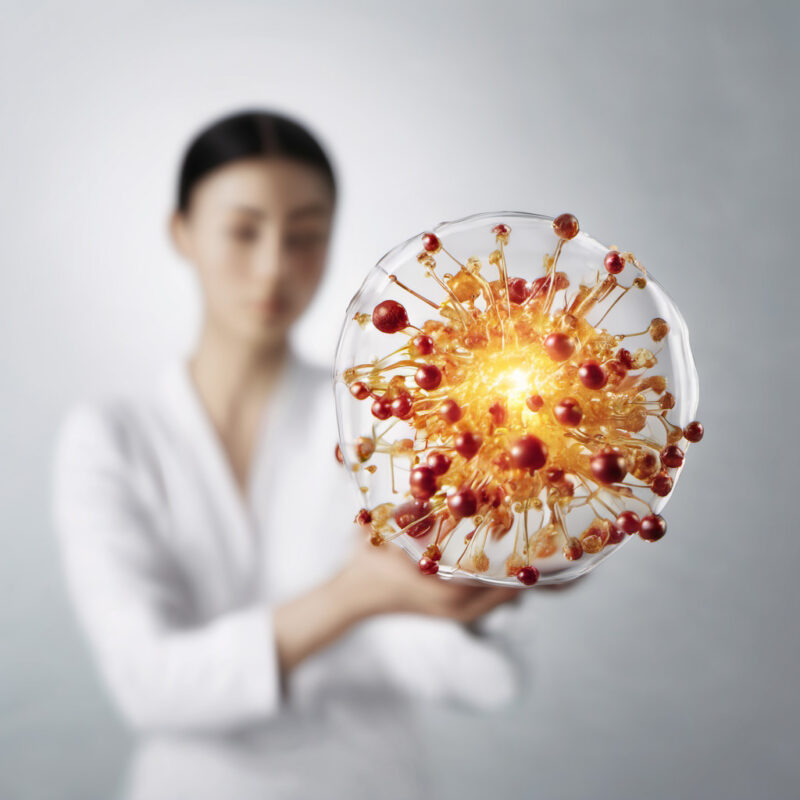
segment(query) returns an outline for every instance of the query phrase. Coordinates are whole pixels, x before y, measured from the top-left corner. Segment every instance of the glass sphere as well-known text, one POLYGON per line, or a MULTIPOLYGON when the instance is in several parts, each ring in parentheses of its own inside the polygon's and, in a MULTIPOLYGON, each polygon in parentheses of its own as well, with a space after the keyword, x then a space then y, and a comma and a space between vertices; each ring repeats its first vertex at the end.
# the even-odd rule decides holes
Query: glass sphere
POLYGON ((566 582, 591 570, 631 538, 654 543, 667 531, 661 512, 676 486, 689 444, 702 436, 702 426, 693 418, 698 404, 698 380, 684 320, 672 299, 632 253, 607 247, 584 232, 573 215, 548 216, 519 212, 491 212, 443 223, 398 245, 375 264, 349 305, 336 351, 334 385, 339 435, 337 455, 354 478, 356 519, 368 528, 374 545, 396 541, 426 574, 521 586, 566 582))

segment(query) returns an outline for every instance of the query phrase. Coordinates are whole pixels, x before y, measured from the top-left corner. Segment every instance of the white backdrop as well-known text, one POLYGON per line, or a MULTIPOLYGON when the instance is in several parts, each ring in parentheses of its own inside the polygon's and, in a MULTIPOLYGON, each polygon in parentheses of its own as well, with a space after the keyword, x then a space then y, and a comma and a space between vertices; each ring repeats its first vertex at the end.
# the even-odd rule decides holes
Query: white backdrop
POLYGON ((198 127, 221 113, 254 104, 296 114, 318 132, 336 159, 342 194, 328 278, 296 332, 298 348, 327 364, 347 303, 371 265, 397 242, 442 220, 495 208, 576 214, 587 233, 634 251, 674 296, 689 324, 700 377, 700 410, 707 438, 694 449, 668 511, 669 533, 657 546, 634 542, 573 592, 541 597, 537 630, 539 664, 531 695, 513 712, 466 722, 454 712, 430 717, 427 728, 444 798, 495 796, 564 798, 785 797, 798 793, 798 648, 795 511, 798 269, 795 259, 798 12, 788 3, 418 3, 295 2, 27 3, 5 1, 0 39, 2 222, 0 484, 3 547, 0 572, 0 795, 4 798, 108 798, 123 771, 130 743, 99 688, 66 604, 48 517, 49 462, 53 433, 66 407, 79 398, 140 386, 192 341, 197 309, 192 277, 168 246, 165 228, 181 149, 198 127))

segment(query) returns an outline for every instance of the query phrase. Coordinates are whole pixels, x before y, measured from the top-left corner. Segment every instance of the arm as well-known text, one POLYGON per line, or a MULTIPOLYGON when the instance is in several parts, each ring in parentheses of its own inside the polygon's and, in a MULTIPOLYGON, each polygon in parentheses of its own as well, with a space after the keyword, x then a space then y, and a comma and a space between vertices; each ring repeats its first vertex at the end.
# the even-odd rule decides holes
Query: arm
POLYGON ((59 435, 54 462, 54 517, 69 589, 79 618, 108 689, 129 723, 139 729, 225 729, 274 714, 280 705, 280 686, 272 617, 261 604, 223 614, 200 626, 191 624, 191 594, 178 567, 157 537, 153 515, 135 489, 136 474, 122 433, 105 413, 83 408, 68 417, 59 435))

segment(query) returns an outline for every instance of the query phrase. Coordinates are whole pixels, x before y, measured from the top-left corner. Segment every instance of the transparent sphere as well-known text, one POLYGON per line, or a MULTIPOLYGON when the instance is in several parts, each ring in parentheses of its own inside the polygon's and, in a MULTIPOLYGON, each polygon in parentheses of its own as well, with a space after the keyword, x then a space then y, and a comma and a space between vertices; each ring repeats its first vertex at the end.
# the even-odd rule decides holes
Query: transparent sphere
POLYGON ((698 380, 684 320, 668 294, 632 253, 607 247, 580 230, 576 218, 566 213, 555 218, 520 212, 491 212, 443 223, 396 246, 372 268, 347 310, 336 353, 334 383, 341 459, 354 479, 354 515, 370 528, 373 544, 397 542, 425 573, 515 586, 564 582, 588 572, 631 538, 654 543, 667 531, 661 512, 678 482, 689 444, 702 439, 702 427, 694 418, 698 400, 698 380))

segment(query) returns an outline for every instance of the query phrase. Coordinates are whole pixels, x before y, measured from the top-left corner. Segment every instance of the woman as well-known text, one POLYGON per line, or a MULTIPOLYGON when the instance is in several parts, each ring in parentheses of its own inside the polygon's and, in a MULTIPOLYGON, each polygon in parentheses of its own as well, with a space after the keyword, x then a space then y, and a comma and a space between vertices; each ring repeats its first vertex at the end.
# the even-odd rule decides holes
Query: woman
POLYGON ((517 589, 475 587, 424 577, 397 547, 370 547, 356 527, 348 477, 332 456, 336 433, 329 370, 308 363, 289 346, 288 331, 310 303, 323 275, 336 200, 335 172, 319 143, 298 123, 280 115, 257 111, 224 117, 199 134, 185 152, 170 229, 177 250, 195 269, 204 300, 201 330, 190 357, 175 364, 158 385, 140 396, 84 405, 71 411, 61 429, 55 462, 55 518, 70 590, 104 681, 126 720, 137 729, 160 734, 248 734, 257 737, 265 776, 292 796, 370 796, 369 785, 388 791, 386 776, 391 773, 392 796, 420 796, 423 788, 410 766, 419 762, 407 698, 449 700, 485 708, 504 702, 514 693, 514 666, 497 639, 479 634, 487 612, 517 596, 517 589))

